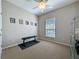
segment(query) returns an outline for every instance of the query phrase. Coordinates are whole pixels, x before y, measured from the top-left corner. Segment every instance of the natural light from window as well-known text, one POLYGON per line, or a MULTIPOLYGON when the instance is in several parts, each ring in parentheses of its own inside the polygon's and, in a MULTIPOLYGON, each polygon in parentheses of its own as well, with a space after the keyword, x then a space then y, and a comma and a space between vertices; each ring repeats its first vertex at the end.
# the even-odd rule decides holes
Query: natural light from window
POLYGON ((55 18, 47 18, 45 22, 45 33, 46 37, 51 37, 55 38, 55 18))

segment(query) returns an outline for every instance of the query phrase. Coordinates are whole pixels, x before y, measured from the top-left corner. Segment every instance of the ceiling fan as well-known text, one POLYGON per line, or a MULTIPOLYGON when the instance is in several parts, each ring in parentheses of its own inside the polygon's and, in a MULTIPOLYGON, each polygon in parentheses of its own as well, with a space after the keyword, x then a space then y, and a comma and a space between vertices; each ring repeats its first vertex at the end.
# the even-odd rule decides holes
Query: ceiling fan
POLYGON ((39 8, 43 10, 46 8, 52 8, 52 6, 48 5, 47 4, 48 0, 33 0, 35 1, 39 4, 37 6, 32 8, 33 9, 39 8))
MULTIPOLYGON (((32 1, 35 1, 37 4, 38 5, 32 8, 33 9, 37 9, 38 8, 42 11, 43 11, 47 8, 51 8, 53 7, 47 4, 48 0, 33 0, 32 1)), ((30 1, 31 1, 31 0, 28 0, 30 1)))

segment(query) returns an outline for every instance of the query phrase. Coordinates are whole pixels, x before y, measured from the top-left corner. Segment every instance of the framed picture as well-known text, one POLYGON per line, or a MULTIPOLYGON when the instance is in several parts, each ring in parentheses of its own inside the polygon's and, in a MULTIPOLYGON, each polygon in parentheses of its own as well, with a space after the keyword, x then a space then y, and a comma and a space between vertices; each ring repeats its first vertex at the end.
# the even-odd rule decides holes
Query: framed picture
POLYGON ((19 19, 19 24, 23 24, 23 20, 21 19, 19 19))
POLYGON ((35 23, 35 26, 37 26, 37 23, 35 23))
POLYGON ((33 22, 31 22, 30 23, 33 27, 33 22))
POLYGON ((15 18, 10 18, 10 23, 15 23, 15 21, 16 23, 15 18))
POLYGON ((26 23, 24 24, 29 25, 29 22, 27 21, 24 22, 26 23))

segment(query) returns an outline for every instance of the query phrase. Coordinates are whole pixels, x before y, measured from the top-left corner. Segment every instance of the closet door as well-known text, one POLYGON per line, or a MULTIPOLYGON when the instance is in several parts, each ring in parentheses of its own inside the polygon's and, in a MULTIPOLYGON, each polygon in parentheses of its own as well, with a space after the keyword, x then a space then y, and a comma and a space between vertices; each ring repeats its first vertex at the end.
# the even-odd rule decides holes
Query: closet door
POLYGON ((1 11, 2 13, 1 8, 1 0, 0 1, 0 59, 1 59, 2 47, 1 49, 2 39, 2 18, 1 11))

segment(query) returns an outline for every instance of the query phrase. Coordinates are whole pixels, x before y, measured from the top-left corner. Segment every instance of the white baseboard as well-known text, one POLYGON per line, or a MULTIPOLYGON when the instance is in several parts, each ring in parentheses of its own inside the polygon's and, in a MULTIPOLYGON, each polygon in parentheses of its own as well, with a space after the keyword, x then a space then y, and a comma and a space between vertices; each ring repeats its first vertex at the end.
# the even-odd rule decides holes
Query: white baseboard
POLYGON ((18 45, 19 44, 21 43, 16 43, 18 44, 14 44, 4 47, 2 47, 2 50, 13 47, 18 45))
POLYGON ((65 43, 54 41, 55 43, 64 45, 69 47, 73 46, 72 45, 65 43))
MULTIPOLYGON (((19 44, 23 43, 22 42, 18 42, 20 43, 16 43, 5 47, 2 47, 3 50, 9 48, 16 46, 19 44)), ((31 41, 31 40, 27 40, 30 41, 31 41)), ((35 39, 31 39, 33 40, 35 39)), ((26 42, 27 42, 27 41, 26 40, 26 42)))
MULTIPOLYGON (((74 47, 71 45, 66 43, 60 42, 58 42, 54 40, 51 42, 59 44, 70 47, 74 47)), ((41 39, 39 40, 42 40, 50 42, 49 40, 41 39)))
MULTIPOLYGON (((54 41, 53 42, 55 43, 64 45, 70 47, 74 47, 72 45, 65 43, 54 41)), ((2 49, 5 49, 13 47, 18 45, 19 44, 21 43, 16 43, 18 44, 13 44, 6 47, 2 47, 2 49)), ((42 40, 47 41, 49 40, 39 39, 42 40)))

